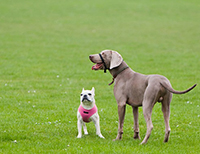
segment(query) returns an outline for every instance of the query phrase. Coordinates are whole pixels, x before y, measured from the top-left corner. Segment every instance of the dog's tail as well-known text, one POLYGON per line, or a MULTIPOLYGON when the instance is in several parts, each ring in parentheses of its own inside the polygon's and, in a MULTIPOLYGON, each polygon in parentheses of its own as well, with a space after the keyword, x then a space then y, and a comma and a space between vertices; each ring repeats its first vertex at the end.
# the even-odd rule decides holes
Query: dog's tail
POLYGON ((164 82, 159 84, 163 85, 162 86, 170 92, 176 94, 184 94, 190 91, 195 87, 196 87, 197 84, 195 84, 191 87, 186 90, 182 91, 178 91, 174 90, 171 86, 164 82))

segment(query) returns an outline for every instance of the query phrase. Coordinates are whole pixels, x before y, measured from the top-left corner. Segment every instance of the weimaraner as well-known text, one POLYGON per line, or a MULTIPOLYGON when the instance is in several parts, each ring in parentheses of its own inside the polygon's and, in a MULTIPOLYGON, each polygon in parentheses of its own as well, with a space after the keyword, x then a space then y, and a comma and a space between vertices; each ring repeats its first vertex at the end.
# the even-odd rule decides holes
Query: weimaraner
POLYGON ((169 81, 166 77, 159 75, 145 75, 135 72, 130 68, 128 66, 123 60, 122 56, 118 52, 109 50, 105 50, 98 54, 90 55, 89 57, 92 62, 96 64, 91 68, 94 70, 104 70, 105 73, 108 69, 113 77, 113 81, 109 85, 115 82, 114 87, 114 93, 118 106, 118 114, 119 118, 118 127, 118 132, 117 136, 115 140, 120 140, 122 137, 126 103, 132 106, 134 118, 134 139, 140 139, 139 133, 138 112, 138 107, 143 105, 143 111, 144 117, 146 121, 147 129, 146 135, 141 144, 146 144, 153 128, 151 117, 153 107, 157 101, 158 102, 162 103, 162 111, 164 116, 165 126, 165 135, 164 142, 168 142, 170 131, 169 121, 170 113, 170 103, 172 99, 172 93, 177 94, 183 94, 188 92, 194 88, 196 84, 190 88, 184 91, 177 91, 173 89, 169 81))

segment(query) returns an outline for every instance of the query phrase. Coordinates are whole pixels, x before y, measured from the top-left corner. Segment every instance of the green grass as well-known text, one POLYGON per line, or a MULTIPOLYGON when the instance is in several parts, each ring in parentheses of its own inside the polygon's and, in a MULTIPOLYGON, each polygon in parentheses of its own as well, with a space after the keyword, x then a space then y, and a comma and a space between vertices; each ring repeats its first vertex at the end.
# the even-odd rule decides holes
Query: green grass
MULTIPOLYGON (((160 104, 155 105, 152 116, 154 127, 147 145, 139 146, 140 141, 133 139, 133 119, 131 107, 127 106, 124 130, 123 140, 115 142, 111 141, 116 137, 118 124, 117 105, 112 90, 114 86, 108 86, 112 78, 109 73, 105 74, 101 71, 90 71, 93 64, 89 61, 88 56, 106 49, 111 49, 119 51, 124 59, 133 70, 145 74, 161 74, 169 78, 174 88, 178 90, 183 90, 200 81, 200 73, 199 69, 200 63, 200 21, 200 2, 196 0, 161 1, 157 0, 150 1, 146 0, 138 1, 129 0, 125 1, 114 0, 88 1, 79 0, 75 1, 56 0, 31 1, 23 0, 13 1, 9 0, 1 1, 0 10, 0 153, 110 153, 167 153, 200 153, 200 135, 200 113, 199 86, 189 93, 184 95, 174 95, 171 105, 171 117, 170 121, 171 133, 169 142, 164 145, 164 122, 160 104), (102 140, 95 135, 95 126, 91 123, 87 124, 89 135, 77 140, 77 121, 76 114, 79 103, 81 88, 90 89, 94 86, 96 91, 96 102, 100 112, 101 130, 106 139, 102 140)), ((142 112, 142 107, 139 111, 140 135, 144 139, 146 131, 146 124, 142 112)))

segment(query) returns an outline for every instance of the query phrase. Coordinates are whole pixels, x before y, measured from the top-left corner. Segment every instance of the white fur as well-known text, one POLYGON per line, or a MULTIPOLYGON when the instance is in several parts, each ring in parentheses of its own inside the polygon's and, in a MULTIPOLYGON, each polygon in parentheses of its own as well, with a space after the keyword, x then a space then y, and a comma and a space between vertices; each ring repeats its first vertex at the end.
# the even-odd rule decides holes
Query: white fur
MULTIPOLYGON (((86 109, 88 110, 93 108, 95 103, 95 98, 94 100, 95 92, 95 91, 94 86, 91 91, 89 90, 84 90, 84 87, 81 94, 82 96, 80 98, 81 106, 86 109), (84 94, 85 96, 86 94, 89 101, 83 101, 82 102, 84 94), (92 95, 89 95, 90 94, 92 95)), ((86 127, 85 123, 82 118, 81 114, 80 114, 78 110, 77 115, 78 122, 77 120, 78 135, 77 138, 81 138, 82 136, 82 125, 83 127, 85 136, 86 135, 88 135, 87 127, 86 127)), ((96 136, 97 134, 100 138, 104 138, 104 137, 101 133, 100 129, 100 125, 98 112, 96 112, 96 113, 92 115, 89 119, 89 121, 93 121, 95 125, 96 129, 96 136)))

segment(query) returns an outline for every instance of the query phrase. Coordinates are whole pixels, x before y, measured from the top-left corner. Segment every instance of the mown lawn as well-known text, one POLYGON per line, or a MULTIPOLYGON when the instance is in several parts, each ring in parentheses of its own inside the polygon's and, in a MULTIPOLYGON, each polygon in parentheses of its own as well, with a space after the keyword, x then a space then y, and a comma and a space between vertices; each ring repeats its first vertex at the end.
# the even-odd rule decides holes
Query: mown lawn
MULTIPOLYGON (((31 1, 21 0, 15 1, 8 0, 1 1, 0 10, 0 153, 118 153, 184 153, 190 153, 195 154, 200 152, 200 101, 199 96, 200 90, 198 86, 189 93, 182 95, 174 95, 171 105, 171 115, 170 119, 171 133, 169 142, 164 145, 164 122, 160 104, 155 105, 152 116, 154 127, 150 139, 146 145, 138 145, 142 140, 133 140, 133 119, 131 106, 127 106, 124 128, 124 135, 121 141, 113 142, 112 139, 116 138, 118 124, 117 105, 112 91, 114 86, 108 86, 112 79, 109 73, 105 74, 101 71, 91 71, 92 64, 89 60, 88 56, 106 49, 112 49, 118 51, 130 67, 137 72, 145 74, 161 74, 169 78, 175 90, 183 90, 200 81, 200 21, 200 3, 196 0, 161 1, 157 0, 150 1, 146 0, 138 1, 129 0, 125 1, 114 0, 88 1, 79 0, 75 1, 56 0, 31 1), (77 121, 76 114, 79 103, 79 97, 83 87, 88 90, 95 86, 96 96, 96 103, 99 110, 101 130, 106 139, 100 139, 95 134, 95 126, 91 123, 87 124, 89 135, 77 140, 77 121)), ((146 131, 146 124, 142 112, 142 107, 139 111, 140 135, 144 139, 146 131)))

